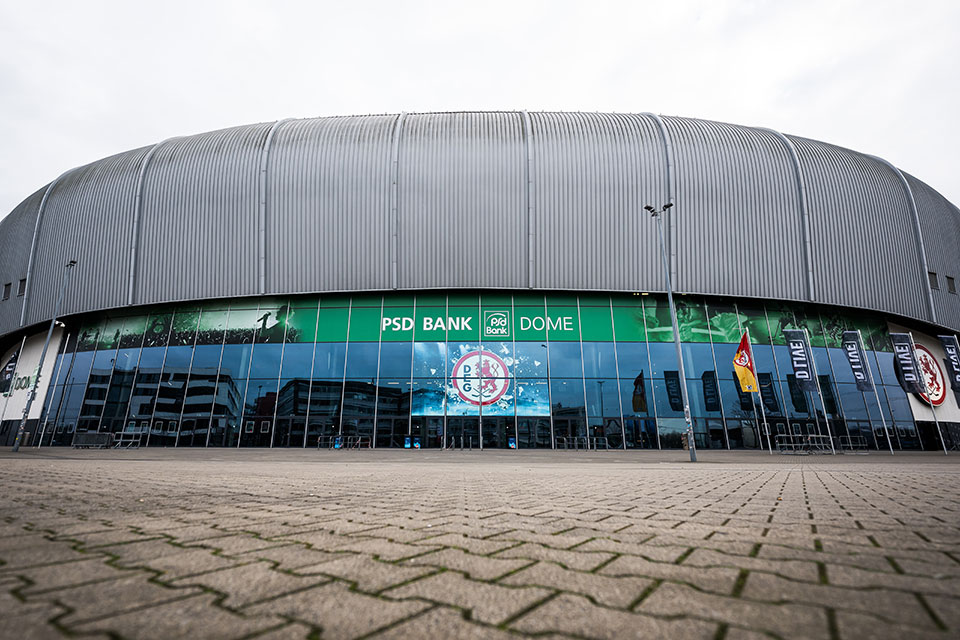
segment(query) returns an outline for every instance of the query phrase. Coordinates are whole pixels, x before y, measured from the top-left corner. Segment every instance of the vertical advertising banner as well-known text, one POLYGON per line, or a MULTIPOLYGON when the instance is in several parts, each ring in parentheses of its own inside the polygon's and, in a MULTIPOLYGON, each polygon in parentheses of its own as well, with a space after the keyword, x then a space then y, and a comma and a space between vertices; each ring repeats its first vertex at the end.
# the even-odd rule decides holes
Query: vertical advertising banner
POLYGON ((721 410, 721 406, 718 381, 715 372, 711 370, 703 373, 701 377, 703 387, 704 409, 711 412, 717 412, 721 410))
POLYGON ((950 336, 942 335, 938 337, 946 355, 945 363, 949 378, 951 388, 955 393, 955 397, 960 407, 960 345, 957 340, 957 336, 950 336))
POLYGON ((771 373, 758 373, 758 383, 761 397, 764 405, 768 411, 775 414, 780 412, 779 404, 773 383, 773 379, 771 373))
POLYGON ((856 384, 857 389, 861 391, 871 391, 872 387, 871 380, 867 369, 868 365, 862 346, 859 332, 855 331, 843 331, 841 341, 842 347, 852 371, 856 384))
POLYGON ((796 330, 784 329, 783 333, 789 350, 797 387, 802 391, 817 392, 817 384, 813 372, 812 353, 803 330, 796 330))
POLYGON ((924 392, 924 385, 920 378, 919 368, 913 346, 913 342, 909 334, 901 333, 889 333, 890 338, 893 345, 895 366, 896 373, 901 386, 907 393, 920 394, 924 392))
POLYGON ((16 371, 19 352, 17 349, 0 371, 0 394, 6 394, 11 391, 13 385, 14 375, 16 371))

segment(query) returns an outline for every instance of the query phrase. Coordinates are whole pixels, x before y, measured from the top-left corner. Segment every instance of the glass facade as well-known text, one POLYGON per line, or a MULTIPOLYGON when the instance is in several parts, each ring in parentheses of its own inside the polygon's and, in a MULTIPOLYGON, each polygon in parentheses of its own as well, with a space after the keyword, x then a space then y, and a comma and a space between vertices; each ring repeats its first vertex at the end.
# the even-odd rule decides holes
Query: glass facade
MULTIPOLYGON (((237 299, 122 311, 90 318, 80 327, 68 327, 72 336, 60 350, 41 418, 44 445, 70 444, 75 432, 141 433, 146 446, 213 447, 316 447, 347 438, 372 447, 628 448, 679 448, 685 428, 679 371, 666 298, 654 295, 505 292, 424 292, 237 299)), ((876 316, 801 305, 679 296, 677 303, 685 376, 698 448, 767 448, 763 413, 773 434, 862 436, 871 448, 887 447, 880 420, 885 417, 896 449, 922 447, 906 396, 896 381, 885 321, 876 316), (782 330, 808 329, 822 393, 803 392, 796 384, 782 330), (881 398, 858 391, 839 343, 842 331, 860 329, 881 398), (761 394, 742 393, 731 362, 744 330, 751 334, 761 394)))

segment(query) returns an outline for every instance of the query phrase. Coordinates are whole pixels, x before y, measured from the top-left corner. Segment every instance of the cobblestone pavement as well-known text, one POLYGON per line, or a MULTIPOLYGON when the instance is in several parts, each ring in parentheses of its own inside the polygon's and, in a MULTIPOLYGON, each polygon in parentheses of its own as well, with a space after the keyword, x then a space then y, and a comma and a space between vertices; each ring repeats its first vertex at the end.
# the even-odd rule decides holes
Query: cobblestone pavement
POLYGON ((87 451, 33 449, 0 455, 0 637, 13 639, 73 636, 140 638, 478 638, 539 637, 796 638, 960 638, 960 455, 916 454, 802 458, 738 452, 703 452, 697 466, 685 462, 685 452, 610 453, 379 451, 368 452, 159 450, 87 451))

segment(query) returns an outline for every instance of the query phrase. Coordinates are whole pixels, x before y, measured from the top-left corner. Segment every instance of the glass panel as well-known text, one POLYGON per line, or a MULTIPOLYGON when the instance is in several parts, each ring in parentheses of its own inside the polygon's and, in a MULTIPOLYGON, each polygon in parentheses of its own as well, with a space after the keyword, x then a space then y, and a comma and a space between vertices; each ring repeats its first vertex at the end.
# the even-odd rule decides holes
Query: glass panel
POLYGON ((598 341, 613 342, 613 327, 610 307, 583 306, 582 303, 579 311, 583 341, 598 341))
POLYGON ((613 342, 582 342, 584 375, 587 378, 617 378, 616 356, 613 342))
POLYGON ((380 346, 379 375, 382 378, 403 378, 409 381, 411 374, 411 368, 412 346, 410 342, 383 342, 380 346))
POLYGON ((343 377, 347 345, 343 343, 316 343, 312 379, 317 380, 342 382, 343 377))
MULTIPOLYGON (((321 308, 319 311, 319 316, 316 334, 317 341, 344 342, 347 338, 350 310, 345 308, 321 308)), ((303 316, 303 314, 298 314, 298 318, 303 316)))
POLYGON ((539 416, 548 417, 550 413, 549 391, 547 381, 542 379, 517 379, 515 384, 516 412, 518 416, 539 416))
POLYGON ((514 346, 514 364, 513 368, 515 376, 530 378, 548 378, 548 353, 546 344, 541 342, 516 342, 514 346))
POLYGON ((613 312, 613 318, 616 337, 617 342, 629 342, 646 341, 646 336, 644 324, 644 315, 642 306, 634 307, 614 307, 613 312))
POLYGON ((200 317, 197 335, 196 344, 201 345, 219 345, 223 344, 224 332, 227 326, 228 316, 228 311, 222 310, 216 310, 208 311, 204 310, 200 317))
POLYGON ((473 343, 447 343, 448 356, 447 414, 453 416, 472 416, 479 415, 481 396, 480 374, 478 370, 480 345, 473 343))
POLYGON ((430 377, 432 378, 415 378, 412 383, 412 406, 411 411, 414 416, 444 416, 446 391, 443 378, 430 377))
POLYGON ((435 378, 442 381, 445 374, 446 344, 442 342, 416 342, 413 346, 414 352, 413 359, 414 357, 413 365, 414 377, 421 378, 435 378))

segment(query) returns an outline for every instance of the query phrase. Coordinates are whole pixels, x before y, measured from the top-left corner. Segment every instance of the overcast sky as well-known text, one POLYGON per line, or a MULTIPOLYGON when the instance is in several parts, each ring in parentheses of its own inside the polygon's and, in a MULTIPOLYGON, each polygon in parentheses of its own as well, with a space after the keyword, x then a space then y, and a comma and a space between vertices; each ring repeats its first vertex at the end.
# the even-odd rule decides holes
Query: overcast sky
POLYGON ((173 136, 289 117, 452 110, 539 110, 653 112, 768 127, 878 155, 922 179, 960 206, 957 160, 960 147, 960 1, 727 0, 593 1, 426 2, 391 0, 341 2, 71 1, 0 0, 0 217, 64 170, 173 136))

